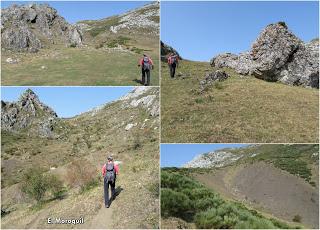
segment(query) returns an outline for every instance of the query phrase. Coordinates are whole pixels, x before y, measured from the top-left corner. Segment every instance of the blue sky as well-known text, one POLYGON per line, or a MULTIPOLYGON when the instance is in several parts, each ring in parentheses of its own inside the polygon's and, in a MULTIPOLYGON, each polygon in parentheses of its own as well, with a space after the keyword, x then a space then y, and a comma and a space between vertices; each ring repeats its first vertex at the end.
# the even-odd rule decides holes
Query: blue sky
POLYGON ((220 149, 227 148, 243 147, 246 144, 161 144, 161 167, 180 167, 186 163, 191 160, 196 156, 203 153, 220 149))
POLYGON ((257 37, 263 28, 269 24, 281 21, 285 21, 292 32, 301 39, 305 41, 309 41, 319 36, 319 21, 318 2, 277 2, 273 1, 267 2, 167 2, 163 1, 161 4, 161 40, 175 48, 185 58, 191 60, 208 61, 214 56, 220 53, 226 52, 237 53, 244 51, 249 50, 252 43, 257 37))
POLYGON ((115 100, 129 92, 134 88, 132 87, 1 87, 1 100, 13 102, 18 100, 20 95, 28 88, 32 89, 39 97, 40 101, 44 103, 50 107, 57 113, 59 117, 63 117, 65 118, 74 116, 87 111, 95 107, 111 101, 115 100))
POLYGON ((140 7, 148 3, 147 1, 108 1, 51 1, 47 2, 43 1, 1 1, 1 7, 5 8, 9 6, 14 3, 17 4, 25 4, 37 2, 38 3, 49 3, 49 5, 57 10, 60 16, 62 16, 70 23, 74 23, 81 20, 89 20, 100 19, 115 15, 120 14, 132 9, 140 7))

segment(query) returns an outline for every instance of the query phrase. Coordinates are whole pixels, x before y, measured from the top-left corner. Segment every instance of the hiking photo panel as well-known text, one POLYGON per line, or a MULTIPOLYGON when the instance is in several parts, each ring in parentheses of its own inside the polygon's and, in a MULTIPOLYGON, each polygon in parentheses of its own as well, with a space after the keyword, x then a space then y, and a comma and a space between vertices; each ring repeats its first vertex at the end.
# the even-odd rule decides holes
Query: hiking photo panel
POLYGON ((264 1, 162 1, 161 7, 161 143, 319 143, 319 9, 318 2, 264 1))
POLYGON ((159 228, 159 87, 1 87, 1 94, 1 229, 55 229, 59 228, 112 229, 154 229, 159 228))
POLYGON ((263 144, 259 145, 237 144, 161 144, 161 229, 300 229, 319 229, 319 144, 263 144))
POLYGON ((25 1, 1 1, 1 41, 2 51, 1 56, 2 78, 1 85, 16 86, 42 85, 55 86, 138 86, 143 85, 159 86, 159 19, 160 4, 154 1, 36 1, 32 3, 25 1))

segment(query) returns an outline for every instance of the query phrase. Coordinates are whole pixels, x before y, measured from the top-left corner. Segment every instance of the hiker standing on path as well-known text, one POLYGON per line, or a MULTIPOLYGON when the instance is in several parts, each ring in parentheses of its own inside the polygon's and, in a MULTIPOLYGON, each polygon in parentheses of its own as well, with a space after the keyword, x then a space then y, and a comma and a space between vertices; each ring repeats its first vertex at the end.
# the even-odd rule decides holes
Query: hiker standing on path
POLYGON ((145 54, 143 54, 143 58, 141 58, 138 65, 140 67, 141 65, 142 77, 142 84, 146 86, 149 86, 150 84, 150 75, 151 69, 153 69, 154 68, 152 59, 145 54), (145 77, 147 77, 147 82, 145 81, 145 77))
POLYGON ((105 207, 108 208, 109 208, 110 204, 111 201, 115 199, 115 187, 116 177, 119 173, 119 167, 118 165, 114 163, 112 155, 107 158, 107 162, 102 168, 102 172, 104 179, 104 191, 105 207), (111 188, 111 197, 109 202, 109 200, 109 184, 111 188))
POLYGON ((168 58, 168 63, 170 71, 170 74, 171 78, 174 78, 175 74, 175 70, 178 66, 178 56, 176 54, 172 53, 171 53, 168 58))

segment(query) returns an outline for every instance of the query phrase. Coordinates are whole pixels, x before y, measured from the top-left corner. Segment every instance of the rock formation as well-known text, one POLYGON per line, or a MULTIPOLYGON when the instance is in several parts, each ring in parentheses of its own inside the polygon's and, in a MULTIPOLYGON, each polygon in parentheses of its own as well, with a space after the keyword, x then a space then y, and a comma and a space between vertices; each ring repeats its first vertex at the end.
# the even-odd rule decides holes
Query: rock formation
POLYGON ((209 73, 206 74, 204 80, 200 81, 200 88, 202 92, 207 86, 213 85, 212 84, 213 82, 222 81, 223 81, 230 77, 229 76, 225 71, 220 70, 216 70, 216 71, 209 73))
POLYGON ((35 131, 34 134, 46 137, 51 137, 53 134, 53 125, 58 115, 49 107, 41 102, 36 94, 30 89, 28 89, 23 93, 18 101, 13 103, 1 101, 1 126, 2 130, 13 132, 21 131, 21 130, 29 128, 35 131))
POLYGON ((284 22, 280 22, 268 25, 260 34, 256 41, 253 43, 250 51, 242 53, 238 55, 227 53, 218 55, 211 60, 211 65, 215 67, 230 67, 240 74, 251 74, 258 78, 269 81, 279 81, 286 84, 293 85, 300 85, 306 87, 319 88, 319 50, 319 40, 314 40, 309 43, 305 43, 297 37, 289 30, 284 22))
POLYGON ((2 46, 3 48, 15 51, 21 51, 36 52, 46 44, 61 43, 74 46, 79 46, 82 42, 82 38, 81 31, 75 26, 69 24, 63 17, 59 16, 56 10, 46 4, 14 5, 2 10, 1 19, 1 30, 2 46))

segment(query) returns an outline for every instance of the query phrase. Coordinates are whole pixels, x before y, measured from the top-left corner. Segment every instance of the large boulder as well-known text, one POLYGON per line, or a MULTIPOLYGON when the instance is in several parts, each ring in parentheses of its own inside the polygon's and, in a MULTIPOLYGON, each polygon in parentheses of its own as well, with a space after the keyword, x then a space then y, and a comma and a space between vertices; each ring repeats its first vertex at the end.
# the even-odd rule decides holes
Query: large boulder
POLYGON ((253 43, 250 51, 242 53, 238 55, 228 53, 218 55, 211 60, 211 65, 217 67, 229 67, 235 69, 235 71, 241 74, 251 74, 258 78, 269 81, 279 81, 291 85, 301 85, 307 87, 319 88, 319 66, 318 61, 319 57, 319 53, 318 49, 320 41, 316 40, 306 44, 289 31, 285 23, 280 22, 278 23, 268 25, 260 34, 256 41, 253 43))
POLYGON ((69 45, 78 46, 82 45, 82 37, 81 32, 78 27, 72 25, 66 22, 64 18, 58 15, 57 10, 46 4, 32 4, 28 5, 14 5, 2 10, 1 19, 1 30, 2 48, 9 49, 15 51, 26 51, 33 52, 37 51, 46 44, 55 43, 61 43, 69 45))

